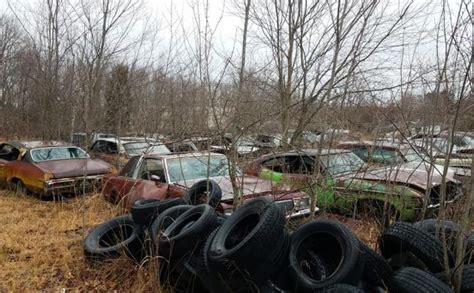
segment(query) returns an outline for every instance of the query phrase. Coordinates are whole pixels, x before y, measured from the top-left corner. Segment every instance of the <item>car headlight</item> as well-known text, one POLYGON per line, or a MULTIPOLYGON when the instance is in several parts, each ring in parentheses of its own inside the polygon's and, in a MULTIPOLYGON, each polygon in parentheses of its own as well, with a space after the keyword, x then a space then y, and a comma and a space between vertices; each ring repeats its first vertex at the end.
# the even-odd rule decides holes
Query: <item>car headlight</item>
POLYGON ((294 207, 296 210, 300 210, 307 209, 310 207, 310 198, 308 197, 303 197, 299 198, 295 198, 293 199, 294 207))

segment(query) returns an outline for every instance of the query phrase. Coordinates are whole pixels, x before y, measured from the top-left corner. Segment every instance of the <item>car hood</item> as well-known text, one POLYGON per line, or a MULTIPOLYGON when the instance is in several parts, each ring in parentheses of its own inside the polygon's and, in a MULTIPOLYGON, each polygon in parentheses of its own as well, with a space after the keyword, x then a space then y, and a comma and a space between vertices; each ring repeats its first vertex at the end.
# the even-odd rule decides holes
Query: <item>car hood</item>
POLYGON ((44 171, 53 174, 54 178, 58 178, 75 177, 86 175, 93 175, 104 174, 109 172, 111 167, 108 163, 98 159, 69 159, 67 160, 61 160, 47 161, 36 163, 35 164, 44 171))
MULTIPOLYGON (((442 166, 436 165, 431 171, 431 186, 428 186, 428 180, 429 174, 424 165, 416 167, 410 163, 398 166, 370 169, 355 173, 345 174, 337 177, 344 179, 354 179, 352 178, 374 181, 382 181, 390 183, 396 183, 411 186, 421 190, 425 190, 431 187, 436 186, 441 184, 442 176, 439 170, 442 170, 442 166)), ((452 170, 448 172, 446 179, 448 181, 458 181, 454 179, 454 173, 452 170)))
MULTIPOLYGON (((252 176, 248 176, 238 177, 239 186, 242 186, 242 179, 243 181, 243 195, 246 196, 252 195, 259 194, 271 193, 273 188, 275 187, 275 183, 271 181, 252 176)), ((233 199, 233 190, 231 182, 229 177, 225 176, 218 177, 210 177, 209 179, 213 180, 218 183, 218 184, 222 190, 222 200, 228 200, 233 199)), ((175 183, 185 186, 189 188, 195 183, 199 181, 204 180, 204 178, 200 178, 200 179, 181 181, 175 183)))

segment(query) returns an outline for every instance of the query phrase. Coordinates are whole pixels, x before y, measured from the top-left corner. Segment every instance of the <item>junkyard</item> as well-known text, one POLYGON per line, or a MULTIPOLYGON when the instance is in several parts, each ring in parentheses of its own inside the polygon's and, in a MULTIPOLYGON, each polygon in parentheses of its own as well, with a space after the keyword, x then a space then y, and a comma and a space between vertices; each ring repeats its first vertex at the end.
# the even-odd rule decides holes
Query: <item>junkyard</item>
POLYGON ((261 292, 474 293, 474 97, 472 90, 472 5, 463 0, 415 1, 327 1, 91 0, 0 1, 0 252, 0 292, 60 291, 177 292, 261 292))

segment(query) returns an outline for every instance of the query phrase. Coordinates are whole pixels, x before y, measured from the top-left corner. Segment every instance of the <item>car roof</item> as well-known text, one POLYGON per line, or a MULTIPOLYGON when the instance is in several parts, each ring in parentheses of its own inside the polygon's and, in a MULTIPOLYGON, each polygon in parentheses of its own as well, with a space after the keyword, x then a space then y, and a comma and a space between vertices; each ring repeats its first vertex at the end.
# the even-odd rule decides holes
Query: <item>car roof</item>
POLYGON ((211 152, 202 152, 196 151, 198 152, 179 153, 159 154, 145 154, 144 157, 147 158, 171 159, 176 158, 196 157, 201 156, 209 156, 207 155, 226 157, 224 154, 217 153, 211 152))
POLYGON ((16 148, 23 148, 30 149, 46 147, 70 146, 72 147, 74 146, 69 143, 63 142, 64 141, 44 140, 36 140, 28 141, 24 140, 20 141, 21 140, 17 140, 13 141, 10 141, 6 143, 16 148))
POLYGON ((273 153, 261 156, 259 159, 260 160, 276 157, 287 156, 303 155, 310 156, 317 156, 318 154, 323 155, 339 154, 344 153, 351 153, 351 151, 350 150, 340 149, 322 149, 321 148, 320 153, 318 149, 304 149, 300 150, 297 150, 278 153, 273 153))
POLYGON ((338 144, 338 146, 342 147, 343 146, 355 146, 353 147, 360 146, 375 146, 384 148, 399 149, 410 145, 406 144, 397 142, 387 141, 383 140, 385 141, 345 141, 338 144))

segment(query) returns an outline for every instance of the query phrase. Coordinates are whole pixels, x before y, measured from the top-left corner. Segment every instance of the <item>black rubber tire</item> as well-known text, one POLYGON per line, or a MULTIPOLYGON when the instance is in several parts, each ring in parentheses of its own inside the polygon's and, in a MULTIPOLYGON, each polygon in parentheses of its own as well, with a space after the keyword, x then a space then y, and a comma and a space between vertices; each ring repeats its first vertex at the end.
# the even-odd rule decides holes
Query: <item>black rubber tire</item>
POLYGON ((364 293, 364 290, 361 289, 355 286, 347 284, 337 284, 326 288, 321 292, 325 293, 364 293))
POLYGON ((471 233, 467 239, 466 253, 465 260, 465 264, 474 264, 474 233, 471 233))
POLYGON ((136 224, 141 226, 148 227, 160 213, 171 207, 184 204, 184 200, 181 198, 175 198, 173 199, 167 199, 161 201, 157 199, 142 199, 135 201, 130 209, 131 214, 133 219, 136 224))
POLYGON ((453 292, 451 288, 438 279, 433 275, 429 273, 419 269, 410 267, 406 267, 401 269, 394 274, 389 287, 389 292, 404 293, 448 293, 453 292))
MULTIPOLYGON (((383 232, 380 239, 380 249, 384 258, 388 259, 397 254, 405 252, 410 252, 424 263, 431 272, 436 273, 444 270, 443 254, 443 245, 439 239, 427 232, 408 223, 401 222, 397 222, 383 232)), ((448 250, 448 258, 450 267, 454 264, 452 253, 448 250)))
POLYGON ((362 275, 362 280, 368 284, 372 286, 379 286, 385 288, 387 287, 393 273, 393 271, 387 261, 381 256, 361 241, 360 241, 359 245, 361 254, 365 261, 364 268, 362 275))
POLYGON ((463 271, 461 286, 461 293, 470 293, 474 292, 474 264, 468 264, 470 265, 465 265, 463 271))
POLYGON ((124 254, 125 254, 138 263, 140 263, 145 256, 144 241, 144 233, 141 227, 134 223, 131 215, 127 214, 113 218, 97 226, 89 232, 84 242, 84 253, 86 258, 92 262, 101 262, 109 258, 117 258, 124 254))
POLYGON ((447 220, 442 223, 444 224, 438 223, 438 219, 427 219, 412 224, 416 227, 426 231, 436 237, 442 242, 442 234, 441 227, 444 227, 445 232, 445 236, 448 244, 448 248, 452 250, 454 249, 455 245, 456 238, 460 230, 459 226, 455 223, 451 221, 447 220), (440 229, 437 233, 438 225, 440 229))
POLYGON ((232 262, 240 269, 247 272, 255 281, 268 280, 273 273, 272 268, 267 266, 266 270, 260 269, 262 264, 269 263, 274 260, 274 256, 280 251, 285 232, 284 229, 285 217, 282 210, 268 197, 260 197, 245 203, 238 209, 226 220, 218 231, 213 240, 209 252, 210 261, 223 263, 232 262))
POLYGON ((159 236, 161 232, 171 225, 179 216, 193 207, 194 206, 188 205, 179 205, 170 208, 162 212, 152 223, 149 228, 149 232, 151 239, 155 242, 159 236))
POLYGON ((420 270, 429 271, 425 263, 412 253, 409 251, 404 251, 391 256, 388 262, 393 271, 396 271, 404 267, 412 267, 420 269, 420 270))
MULTIPOLYGON (((359 241, 348 228, 336 221, 324 220, 318 220, 304 224, 295 232, 291 235, 291 246, 289 254, 289 270, 290 276, 296 286, 295 290, 299 292, 312 292, 320 290, 326 287, 341 283, 356 285, 359 281, 364 265, 364 261, 360 253, 360 248, 359 241), (325 258, 326 265, 330 272, 329 277, 318 279, 312 278, 302 267, 303 263, 310 265, 309 259, 312 257, 312 253, 325 258)), ((311 272, 314 273, 314 269, 318 270, 318 266, 313 266, 311 272)))
POLYGON ((218 226, 216 213, 212 207, 206 204, 195 206, 182 214, 168 227, 162 232, 158 240, 158 253, 162 256, 172 258, 181 256, 192 251, 196 251, 200 249, 200 245, 206 240, 211 232, 218 226))
POLYGON ((21 180, 17 180, 13 185, 13 190, 16 194, 21 195, 26 195, 28 194, 28 190, 25 185, 21 180))
POLYGON ((192 205, 196 205, 206 203, 215 208, 218 206, 222 197, 222 191, 219 185, 215 181, 211 180, 202 180, 192 185, 186 193, 184 199, 186 203, 192 205), (199 196, 208 191, 207 202, 199 202, 199 196))

